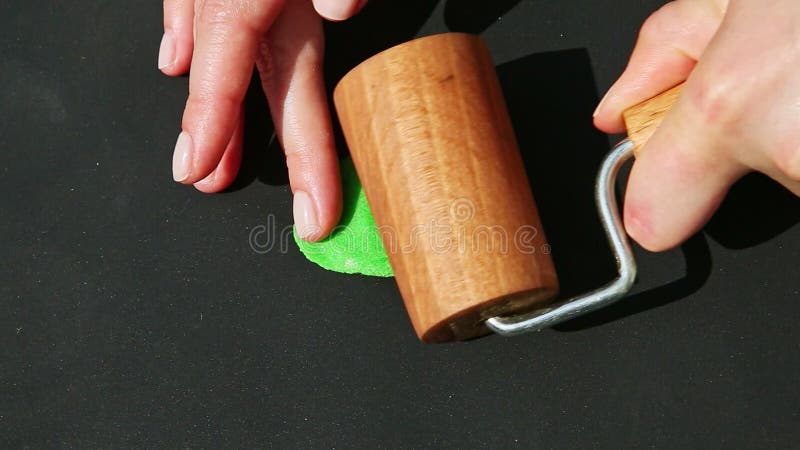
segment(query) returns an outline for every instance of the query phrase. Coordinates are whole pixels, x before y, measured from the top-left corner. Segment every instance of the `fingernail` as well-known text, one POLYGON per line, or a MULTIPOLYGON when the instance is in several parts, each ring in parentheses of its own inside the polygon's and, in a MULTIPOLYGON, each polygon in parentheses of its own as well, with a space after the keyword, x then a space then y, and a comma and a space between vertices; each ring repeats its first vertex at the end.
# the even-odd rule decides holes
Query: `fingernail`
MULTIPOLYGON (((353 9, 351 5, 357 2, 338 0, 318 0, 314 2, 317 12, 326 19, 333 20, 343 20, 348 18, 353 9)), ((357 9, 365 2, 362 0, 357 5, 357 9)))
POLYGON ((610 93, 610 89, 604 96, 596 108, 593 114, 593 117, 596 117, 607 100, 609 96, 610 93))
POLYGON ((315 208, 309 195, 301 190, 294 193, 293 206, 293 213, 295 222, 295 226, 298 234, 301 238, 307 241, 313 241, 317 239, 322 232, 318 223, 317 214, 315 208))
POLYGON ((190 135, 183 130, 179 135, 175 146, 172 163, 173 177, 175 181, 182 182, 188 178, 191 172, 191 167, 193 152, 193 143, 190 135))
POLYGON ((176 62, 176 45, 173 30, 166 30, 162 38, 159 51, 158 62, 158 68, 163 69, 172 65, 176 62))

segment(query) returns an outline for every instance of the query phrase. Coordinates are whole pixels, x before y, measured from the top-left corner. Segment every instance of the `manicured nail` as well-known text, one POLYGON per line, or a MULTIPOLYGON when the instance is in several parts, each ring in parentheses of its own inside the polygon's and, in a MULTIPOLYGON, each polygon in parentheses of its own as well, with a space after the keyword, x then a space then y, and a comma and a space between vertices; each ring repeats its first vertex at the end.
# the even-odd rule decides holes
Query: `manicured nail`
POLYGON ((172 163, 173 177, 175 181, 182 182, 188 178, 191 172, 192 167, 193 147, 193 143, 190 135, 183 130, 179 135, 175 146, 172 163))
POLYGON ((296 230, 299 236, 303 239, 309 241, 317 240, 321 233, 321 230, 318 221, 316 210, 309 195, 301 190, 294 193, 293 206, 293 212, 296 230))
POLYGON ((158 68, 163 69, 172 65, 176 62, 176 45, 173 30, 166 30, 162 38, 159 51, 158 62, 158 68))
POLYGON ((316 0, 314 3, 318 13, 326 19, 338 21, 347 19, 352 11, 354 11, 353 4, 356 4, 356 9, 360 8, 365 2, 365 0, 358 1, 358 2, 343 0, 316 0))

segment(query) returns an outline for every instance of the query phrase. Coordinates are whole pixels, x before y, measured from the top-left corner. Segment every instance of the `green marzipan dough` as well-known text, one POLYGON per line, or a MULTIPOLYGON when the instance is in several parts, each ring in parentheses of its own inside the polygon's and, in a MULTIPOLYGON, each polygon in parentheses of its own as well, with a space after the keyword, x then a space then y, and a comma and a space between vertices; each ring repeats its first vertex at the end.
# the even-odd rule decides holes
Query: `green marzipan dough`
POLYGON ((383 247, 379 233, 366 198, 351 159, 348 158, 340 162, 340 167, 343 190, 343 208, 340 222, 334 230, 327 238, 315 243, 306 242, 299 237, 295 229, 293 233, 295 241, 303 254, 311 261, 326 269, 342 273, 353 274, 357 273, 371 276, 390 277, 394 275, 383 247))

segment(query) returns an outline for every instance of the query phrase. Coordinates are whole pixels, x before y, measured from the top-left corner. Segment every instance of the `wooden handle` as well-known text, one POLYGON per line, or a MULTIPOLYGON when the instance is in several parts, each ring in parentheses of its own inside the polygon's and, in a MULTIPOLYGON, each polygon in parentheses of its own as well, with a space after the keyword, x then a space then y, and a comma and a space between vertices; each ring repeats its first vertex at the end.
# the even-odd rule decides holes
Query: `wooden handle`
POLYGON ((357 66, 343 78, 334 91, 334 101, 350 152, 383 239, 403 300, 419 338, 428 343, 467 339, 489 333, 483 322, 489 317, 518 313, 544 304, 557 294, 558 282, 491 57, 480 37, 465 34, 449 33, 414 40, 382 52, 357 66))
POLYGON ((622 113, 626 126, 629 138, 635 145, 634 153, 638 156, 640 149, 644 146, 661 123, 666 114, 672 107, 677 100, 683 90, 684 84, 682 83, 648 100, 628 109, 622 113))

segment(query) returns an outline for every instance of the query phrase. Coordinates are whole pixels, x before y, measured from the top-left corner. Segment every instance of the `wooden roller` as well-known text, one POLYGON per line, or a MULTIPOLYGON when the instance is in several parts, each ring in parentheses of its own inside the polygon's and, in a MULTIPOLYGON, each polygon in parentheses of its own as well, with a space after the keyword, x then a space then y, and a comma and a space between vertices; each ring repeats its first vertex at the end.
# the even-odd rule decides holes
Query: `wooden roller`
POLYGON ((350 71, 335 88, 334 100, 348 146, 378 226, 408 312, 419 338, 429 343, 473 338, 489 332, 483 321, 492 316, 514 314, 544 305, 558 293, 558 281, 490 54, 480 37, 450 32, 418 39, 392 48, 369 59, 350 71))

